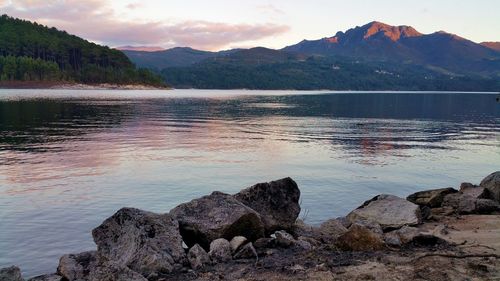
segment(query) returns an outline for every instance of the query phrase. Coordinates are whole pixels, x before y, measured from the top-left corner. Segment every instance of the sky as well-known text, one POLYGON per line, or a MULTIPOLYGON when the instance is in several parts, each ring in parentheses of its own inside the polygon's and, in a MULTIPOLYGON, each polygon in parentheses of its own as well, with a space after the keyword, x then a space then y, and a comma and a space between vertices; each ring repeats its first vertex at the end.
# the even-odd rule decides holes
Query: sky
POLYGON ((180 0, 0 0, 0 13, 30 20, 43 24, 56 27, 94 42, 114 47, 127 45, 138 46, 156 46, 166 48, 187 46, 204 50, 218 50, 262 46, 270 48, 280 48, 297 43, 304 39, 316 39, 333 36, 338 31, 342 31, 374 21, 379 21, 392 25, 410 25, 422 33, 430 33, 442 30, 459 35, 476 42, 491 41, 500 41, 500 0, 376 0, 310 0, 306 1, 294 0, 180 0))

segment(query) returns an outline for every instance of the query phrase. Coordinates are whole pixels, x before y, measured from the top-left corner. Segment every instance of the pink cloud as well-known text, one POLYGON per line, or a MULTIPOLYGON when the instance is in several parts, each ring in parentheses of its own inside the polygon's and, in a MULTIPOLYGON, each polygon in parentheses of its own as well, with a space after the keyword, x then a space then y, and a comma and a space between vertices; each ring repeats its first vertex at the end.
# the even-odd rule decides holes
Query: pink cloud
POLYGON ((271 23, 253 24, 235 24, 192 20, 183 22, 169 23, 157 21, 135 22, 119 20, 106 1, 94 0, 83 1, 77 0, 17 0, 7 4, 3 3, 2 12, 13 16, 31 20, 50 26, 54 26, 90 40, 113 46, 122 45, 158 45, 163 47, 182 46, 211 50, 220 49, 232 45, 278 35, 288 31, 290 27, 271 23))

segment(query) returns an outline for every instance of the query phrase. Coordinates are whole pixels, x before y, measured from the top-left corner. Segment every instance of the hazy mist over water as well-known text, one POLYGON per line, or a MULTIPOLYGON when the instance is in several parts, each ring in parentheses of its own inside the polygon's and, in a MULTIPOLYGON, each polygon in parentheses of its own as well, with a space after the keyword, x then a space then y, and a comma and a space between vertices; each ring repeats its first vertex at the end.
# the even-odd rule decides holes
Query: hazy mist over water
POLYGON ((178 204, 217 190, 232 193, 256 183, 290 176, 298 183, 302 193, 302 216, 308 223, 317 224, 329 218, 344 215, 374 195, 387 193, 404 196, 419 190, 460 185, 464 180, 477 183, 488 174, 500 168, 500 103, 495 101, 496 94, 474 93, 334 93, 278 91, 101 91, 29 90, 0 90, 0 267, 18 264, 28 276, 55 271, 60 255, 94 249, 90 231, 121 207, 127 206, 158 212, 167 212, 178 204))

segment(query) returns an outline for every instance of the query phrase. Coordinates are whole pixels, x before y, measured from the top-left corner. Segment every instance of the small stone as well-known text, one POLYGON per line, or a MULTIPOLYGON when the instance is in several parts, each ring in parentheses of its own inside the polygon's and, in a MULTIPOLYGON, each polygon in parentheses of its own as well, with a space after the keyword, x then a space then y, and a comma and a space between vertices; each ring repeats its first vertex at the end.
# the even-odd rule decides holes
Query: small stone
POLYGON ((340 220, 336 219, 330 219, 321 224, 319 228, 318 229, 320 239, 327 243, 335 241, 338 237, 348 231, 347 230, 347 229, 340 220))
POLYGON ((295 241, 294 237, 290 234, 283 230, 279 230, 281 231, 277 231, 273 234, 276 236, 276 242, 278 246, 283 247, 285 248, 290 247, 295 243, 295 241))
POLYGON ((243 245, 248 241, 247 238, 246 238, 242 236, 236 236, 232 238, 230 242, 231 248, 231 250, 233 254, 237 252, 240 248, 243 245))
POLYGON ((405 244, 415 240, 413 239, 421 234, 418 228, 406 226, 405 226, 400 229, 396 231, 402 243, 405 244))
POLYGON ((196 270, 202 268, 207 265, 210 264, 210 259, 209 255, 199 244, 195 244, 189 251, 187 255, 188 260, 192 268, 196 270))
POLYGON ((388 245, 394 247, 400 247, 402 244, 398 234, 396 230, 384 234, 384 242, 388 245))
POLYGON ((310 242, 303 240, 296 240, 294 243, 295 246, 303 249, 309 251, 307 250, 312 250, 313 248, 313 247, 310 242))
POLYGON ((76 254, 68 254, 61 257, 59 261, 59 265, 57 269, 57 273, 62 276, 66 279, 71 281, 74 280, 83 280, 88 278, 90 272, 96 265, 96 251, 89 251, 76 254))
POLYGON ((10 266, 12 267, 8 267, 0 269, 0 281, 24 281, 21 274, 20 268, 16 266, 10 266))
POLYGON ((232 259, 230 242, 223 238, 220 238, 215 240, 210 243, 210 250, 209 255, 212 261, 216 263, 219 263, 228 261, 232 259))
POLYGON ((258 255, 252 243, 250 242, 241 247, 241 249, 234 255, 234 259, 243 259, 258 258, 258 255))

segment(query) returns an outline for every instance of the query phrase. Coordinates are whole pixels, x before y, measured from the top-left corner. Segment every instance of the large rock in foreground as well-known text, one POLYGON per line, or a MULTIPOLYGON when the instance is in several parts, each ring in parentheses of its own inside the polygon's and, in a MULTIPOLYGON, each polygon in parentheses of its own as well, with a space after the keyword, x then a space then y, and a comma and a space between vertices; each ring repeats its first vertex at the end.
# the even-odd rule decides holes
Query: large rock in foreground
POLYGON ((199 244, 206 249, 209 249, 210 242, 219 238, 224 238, 230 240, 236 236, 244 236, 251 240, 254 240, 264 236, 264 226, 260 216, 257 212, 237 200, 231 195, 219 192, 213 192, 211 195, 205 196, 180 205, 169 212, 179 221, 181 233, 185 243, 189 246, 199 244))
MULTIPOLYGON (((178 222, 173 217, 168 214, 157 214, 132 208, 123 208, 107 219, 98 227, 93 230, 92 233, 94 240, 97 245, 97 257, 99 265, 106 268, 111 261, 119 270, 111 270, 101 271, 105 275, 111 272, 128 272, 127 267, 141 274, 146 277, 152 273, 171 272, 176 264, 185 262, 185 253, 182 247, 182 238, 180 235, 178 222)), ((130 275, 130 273, 125 273, 125 276, 130 275)))
POLYGON ((299 203, 300 195, 300 191, 295 181, 290 178, 285 178, 279 180, 266 183, 260 183, 241 191, 234 195, 236 199, 256 211, 261 215, 265 227, 266 233, 270 234, 277 230, 291 230, 301 210, 299 203))
POLYGON ((359 221, 369 221, 377 223, 384 229, 396 229, 406 225, 415 225, 421 223, 421 215, 419 206, 404 199, 391 195, 378 195, 350 213, 346 218, 352 223, 359 221))
POLYGON ((480 186, 487 189, 489 193, 490 198, 500 203, 500 170, 489 175, 481 181, 480 186))

